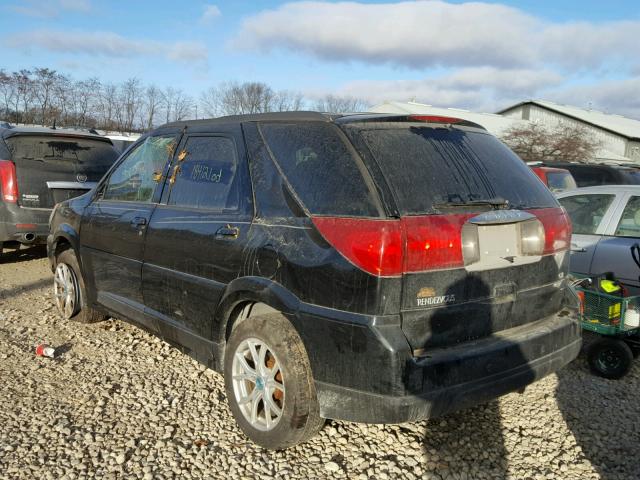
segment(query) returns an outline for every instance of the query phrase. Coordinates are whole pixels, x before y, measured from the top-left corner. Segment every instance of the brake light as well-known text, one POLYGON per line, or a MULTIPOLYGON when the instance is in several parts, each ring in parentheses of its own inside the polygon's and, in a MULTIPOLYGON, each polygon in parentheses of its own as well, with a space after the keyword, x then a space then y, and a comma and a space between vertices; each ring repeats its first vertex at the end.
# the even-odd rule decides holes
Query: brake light
POLYGON ((0 160, 0 189, 2 193, 2 199, 7 202, 16 203, 18 199, 17 177, 16 176, 15 164, 11 161, 7 160, 0 160))
MULTIPOLYGON (((397 220, 334 217, 313 217, 312 221, 322 236, 348 260, 359 268, 373 275, 389 277, 408 273, 443 269, 460 268, 478 261, 480 256, 477 226, 466 222, 478 213, 463 214, 410 216, 397 220)), ((544 255, 569 249, 571 228, 567 215, 562 208, 530 210, 538 219, 527 220, 519 225, 520 250, 523 255, 544 255)))
POLYGON ((414 121, 430 123, 440 123, 451 124, 465 121, 459 118, 443 116, 423 115, 411 115, 407 117, 414 121))
POLYGON ((313 223, 326 240, 346 258, 361 269, 376 276, 398 276, 404 273, 459 267, 464 265, 461 240, 461 230, 466 220, 476 214, 464 214, 460 215, 439 215, 408 217, 398 220, 382 220, 329 217, 313 217, 313 223))
POLYGON ((549 254, 558 252, 569 249, 572 230, 570 221, 564 209, 560 208, 553 208, 529 210, 529 212, 535 215, 541 222, 544 228, 545 234, 545 242, 542 254, 549 254))
POLYGON ((406 236, 405 265, 404 272, 413 272, 460 267, 464 266, 462 238, 462 228, 466 221, 477 214, 467 214, 437 215, 403 217, 402 222, 406 236))
POLYGON ((403 246, 400 220, 384 220, 362 219, 331 217, 313 217, 313 223, 326 240, 346 258, 361 269, 376 276, 397 276, 402 274, 403 246))

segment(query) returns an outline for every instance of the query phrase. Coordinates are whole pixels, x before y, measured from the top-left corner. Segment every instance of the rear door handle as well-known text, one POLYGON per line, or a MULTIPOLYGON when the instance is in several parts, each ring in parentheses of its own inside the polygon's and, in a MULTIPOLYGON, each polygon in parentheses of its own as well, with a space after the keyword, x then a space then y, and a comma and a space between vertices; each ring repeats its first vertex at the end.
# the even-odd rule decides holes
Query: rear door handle
POLYGON ((240 230, 239 228, 234 226, 228 225, 225 226, 220 228, 216 231, 215 236, 218 237, 237 238, 239 234, 240 230))
POLYGON ((145 217, 136 217, 131 220, 131 225, 137 227, 145 226, 147 223, 147 221, 145 217))
POLYGON ((574 243, 571 243, 571 252, 583 253, 587 251, 585 248, 581 247, 574 243))

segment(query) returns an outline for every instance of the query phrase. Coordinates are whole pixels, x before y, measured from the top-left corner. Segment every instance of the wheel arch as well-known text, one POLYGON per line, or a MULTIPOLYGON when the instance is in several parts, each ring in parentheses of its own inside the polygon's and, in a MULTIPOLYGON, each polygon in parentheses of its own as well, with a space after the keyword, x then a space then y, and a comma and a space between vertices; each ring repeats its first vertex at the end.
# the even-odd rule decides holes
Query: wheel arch
POLYGON ((212 334, 213 340, 221 345, 225 344, 235 324, 248 318, 269 313, 295 314, 298 310, 300 301, 297 297, 281 285, 268 279, 257 277, 244 277, 235 280, 228 285, 217 309, 217 317, 212 334))

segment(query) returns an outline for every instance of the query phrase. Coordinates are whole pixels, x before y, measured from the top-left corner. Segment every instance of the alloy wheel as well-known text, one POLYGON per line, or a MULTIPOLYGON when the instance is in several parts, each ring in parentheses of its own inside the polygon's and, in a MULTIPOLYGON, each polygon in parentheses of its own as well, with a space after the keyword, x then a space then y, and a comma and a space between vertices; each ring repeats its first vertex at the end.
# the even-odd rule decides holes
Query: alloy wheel
POLYGON ((237 348, 233 358, 232 369, 232 384, 236 402, 245 419, 256 429, 262 431, 269 431, 276 427, 282 416, 285 399, 285 387, 280 363, 274 353, 267 344, 260 340, 253 338, 247 338, 237 348))
POLYGON ((79 301, 79 292, 77 279, 73 270, 66 263, 60 263, 56 268, 54 276, 54 296, 58 310, 62 314, 65 319, 70 319, 74 314, 79 301))

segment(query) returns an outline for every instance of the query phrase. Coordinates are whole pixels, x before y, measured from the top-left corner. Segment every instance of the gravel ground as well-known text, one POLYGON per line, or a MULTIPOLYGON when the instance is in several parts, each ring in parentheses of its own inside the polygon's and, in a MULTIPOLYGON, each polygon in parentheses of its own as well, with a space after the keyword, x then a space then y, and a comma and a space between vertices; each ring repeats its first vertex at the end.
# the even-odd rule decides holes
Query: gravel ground
POLYGON ((206 369, 158 339, 117 319, 88 326, 59 320, 49 296, 51 276, 42 248, 10 255, 0 267, 0 477, 33 479, 92 478, 211 478, 504 479, 596 479, 640 479, 640 462, 635 458, 640 447, 640 359, 625 379, 613 382, 590 376, 584 358, 527 388, 524 394, 511 394, 489 404, 434 420, 397 426, 365 425, 331 421, 313 441, 281 453, 265 451, 247 441, 235 424, 226 403, 222 376, 206 369), (56 360, 35 357, 33 346, 42 340, 64 351, 56 360))

